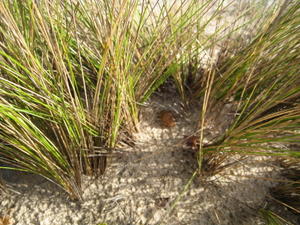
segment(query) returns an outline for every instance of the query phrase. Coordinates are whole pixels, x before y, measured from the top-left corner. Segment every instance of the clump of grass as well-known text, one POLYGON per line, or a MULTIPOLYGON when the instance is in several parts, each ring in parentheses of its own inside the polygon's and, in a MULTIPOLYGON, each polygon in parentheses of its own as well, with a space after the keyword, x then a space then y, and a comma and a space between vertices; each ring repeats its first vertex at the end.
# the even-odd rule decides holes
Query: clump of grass
MULTIPOLYGON (((191 32, 199 24, 199 20, 216 2, 208 1, 202 4, 192 1, 181 1, 179 5, 155 2, 137 1, 77 1, 67 2, 43 0, 39 1, 28 0, 24 1, 6 0, 0 2, 0 161, 8 165, 0 167, 25 171, 41 175, 59 185, 75 198, 80 198, 82 176, 86 174, 91 175, 101 175, 105 170, 107 162, 106 158, 119 143, 127 140, 136 128, 139 103, 146 101, 157 88, 170 76, 175 74, 187 57, 191 48, 195 49, 195 39, 206 27, 210 19, 216 16, 223 2, 218 5, 216 12, 195 32, 191 32)), ((201 38, 203 43, 212 38, 213 34, 201 38)))
MULTIPOLYGON (((299 13, 300 5, 298 1, 285 1, 265 23, 263 27, 253 39, 238 52, 223 59, 219 66, 207 73, 205 80, 206 87, 199 93, 203 98, 203 106, 200 127, 204 127, 205 113, 215 110, 215 106, 219 107, 232 101, 237 104, 236 115, 232 124, 217 140, 209 146, 200 147, 199 164, 204 160, 203 153, 211 158, 204 161, 216 164, 222 164, 232 153, 240 155, 258 155, 299 157, 299 152, 282 148, 282 144, 292 144, 299 141, 300 107, 299 103, 300 93, 299 66, 300 59, 299 36, 298 28, 300 23, 299 13)), ((218 168, 218 166, 212 166, 206 165, 206 167, 218 168)), ((200 135, 200 142, 204 137, 200 135)))
MULTIPOLYGON (((199 120, 199 129, 196 133, 199 140, 197 144, 198 152, 196 156, 198 163, 198 170, 202 176, 211 176, 222 171, 244 157, 252 155, 278 157, 289 157, 299 164, 299 151, 293 150, 287 147, 300 141, 300 81, 299 77, 300 53, 299 36, 300 14, 300 3, 296 1, 282 1, 282 4, 276 4, 263 20, 256 20, 258 26, 254 26, 253 32, 249 39, 238 43, 225 40, 216 60, 213 60, 204 68, 197 56, 190 58, 187 64, 187 74, 181 81, 191 96, 199 101, 199 97, 202 104, 201 114, 199 120), (204 136, 205 122, 211 113, 222 108, 226 104, 231 104, 235 109, 235 116, 228 129, 223 131, 219 137, 209 144, 204 144, 204 136)), ((298 181, 278 186, 273 192, 276 191, 276 196, 290 202, 292 208, 298 210, 298 185, 298 181)), ((266 220, 267 224, 291 224, 273 212, 266 210, 262 210, 261 214, 266 220)), ((217 46, 218 42, 213 42, 212 49, 217 46)), ((177 198, 173 207, 178 203, 177 198)))
POLYGON ((204 128, 206 116, 214 107, 232 99, 237 102, 236 118, 228 130, 215 142, 208 146, 203 145, 204 133, 200 128, 198 163, 206 174, 213 174, 225 168, 222 164, 230 154, 288 155, 294 157, 299 157, 299 151, 285 151, 277 145, 280 143, 290 144, 299 140, 300 109, 299 52, 299 14, 300 4, 296 1, 285 1, 281 8, 276 8, 262 20, 255 16, 253 29, 257 32, 259 25, 265 25, 243 45, 234 50, 229 43, 216 63, 207 64, 203 74, 195 76, 204 67, 200 62, 203 54, 213 50, 226 37, 236 35, 236 31, 246 25, 237 22, 235 27, 228 31, 229 26, 220 22, 221 11, 229 6, 222 1, 209 0, 202 3, 185 0, 172 4, 156 1, 152 2, 135 0, 127 1, 77 1, 67 2, 43 0, 37 2, 32 0, 21 1, 13 0, 0 1, 0 161, 8 165, 0 167, 39 174, 59 185, 75 198, 80 198, 82 193, 81 184, 83 175, 100 175, 104 173, 107 162, 107 157, 117 145, 127 141, 135 130, 138 119, 139 104, 147 101, 159 86, 172 76, 183 99, 187 100, 187 88, 193 97, 201 97, 203 105, 199 125, 204 128), (203 32, 215 21, 219 24, 211 35, 203 32))

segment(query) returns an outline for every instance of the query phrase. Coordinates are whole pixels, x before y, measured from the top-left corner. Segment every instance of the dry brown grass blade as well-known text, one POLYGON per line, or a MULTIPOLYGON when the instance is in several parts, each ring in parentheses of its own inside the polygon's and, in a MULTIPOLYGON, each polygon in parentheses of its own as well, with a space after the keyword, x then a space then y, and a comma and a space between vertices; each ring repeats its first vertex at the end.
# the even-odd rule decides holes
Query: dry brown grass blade
POLYGON ((5 214, 0 217, 0 225, 11 225, 12 223, 11 217, 10 217, 8 212, 5 213, 5 214))

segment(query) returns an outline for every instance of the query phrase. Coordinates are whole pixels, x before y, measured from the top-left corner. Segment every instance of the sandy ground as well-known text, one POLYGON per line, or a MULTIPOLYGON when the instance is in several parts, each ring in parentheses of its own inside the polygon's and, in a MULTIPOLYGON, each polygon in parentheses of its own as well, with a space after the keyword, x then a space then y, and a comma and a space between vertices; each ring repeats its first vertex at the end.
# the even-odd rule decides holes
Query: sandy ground
MULTIPOLYGON (((0 209, 2 214, 8 214, 13 225, 96 225, 105 222, 109 225, 156 225, 160 224, 173 225, 190 225, 237 224, 252 225, 263 224, 256 211, 259 207, 263 207, 268 190, 274 183, 260 178, 277 177, 279 173, 271 163, 264 164, 259 158, 245 158, 221 173, 202 180, 197 174, 187 188, 187 185, 195 170, 197 165, 192 153, 185 148, 183 142, 185 135, 191 135, 196 127, 195 120, 198 115, 197 110, 184 111, 178 98, 174 97, 174 92, 164 96, 156 95, 148 105, 142 110, 141 115, 140 131, 135 135, 137 142, 134 148, 123 149, 124 153, 113 159, 104 176, 97 179, 84 178, 84 193, 82 202, 71 201, 65 193, 52 183, 37 176, 27 174, 7 172, 2 174, 8 185, 7 193, 2 193, 0 197, 0 209), (157 117, 159 110, 173 110, 177 124, 169 129, 161 127, 157 117), (175 101, 171 103, 167 100, 172 96, 175 101)), ((230 122, 232 106, 232 102, 225 107, 216 114, 212 113, 211 116, 217 116, 230 122)), ((208 137, 213 137, 218 130, 226 129, 226 124, 221 128, 211 124, 205 131, 208 137)), ((218 121, 218 117, 211 120, 218 121)))

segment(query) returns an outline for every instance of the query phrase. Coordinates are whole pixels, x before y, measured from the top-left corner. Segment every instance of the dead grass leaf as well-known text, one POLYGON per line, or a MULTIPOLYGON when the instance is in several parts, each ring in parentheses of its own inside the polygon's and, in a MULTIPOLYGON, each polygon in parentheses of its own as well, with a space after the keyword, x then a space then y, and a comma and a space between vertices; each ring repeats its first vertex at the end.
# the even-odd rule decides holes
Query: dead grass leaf
POLYGON ((0 217, 0 225, 10 225, 11 224, 11 220, 9 216, 10 215, 7 215, 0 217))

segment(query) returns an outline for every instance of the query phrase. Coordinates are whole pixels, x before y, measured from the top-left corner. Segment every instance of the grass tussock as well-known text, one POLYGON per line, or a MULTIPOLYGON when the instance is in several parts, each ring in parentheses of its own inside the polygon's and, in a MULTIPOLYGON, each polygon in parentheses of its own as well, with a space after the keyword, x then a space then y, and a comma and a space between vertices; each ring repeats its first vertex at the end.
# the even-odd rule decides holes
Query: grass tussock
MULTIPOLYGON (((94 175, 102 174, 106 167, 106 156, 119 143, 125 142, 136 128, 139 103, 146 101, 157 88, 171 75, 175 77, 180 67, 187 59, 190 52, 207 45, 209 39, 216 36, 218 32, 208 35, 200 35, 224 6, 224 2, 207 1, 201 4, 191 1, 182 1, 178 4, 137 1, 104 1, 100 3, 91 1, 35 1, 31 0, 21 1, 6 1, 0 2, 0 88, 0 159, 4 168, 25 171, 41 175, 62 187, 75 198, 81 198, 81 183, 83 174, 94 175), (216 7, 211 15, 207 13, 216 7)), ((180 77, 176 78, 179 88, 180 86, 180 77)))
POLYGON ((212 112, 222 105, 229 104, 236 105, 235 116, 234 120, 226 131, 210 146, 200 148, 200 152, 210 152, 210 159, 205 161, 214 164, 220 164, 226 161, 226 154, 230 157, 231 153, 242 155, 258 155, 299 157, 299 152, 282 146, 289 145, 299 142, 300 102, 299 55, 300 51, 299 44, 299 32, 295 32, 300 25, 299 14, 300 6, 298 2, 285 1, 264 24, 261 29, 243 48, 233 54, 221 55, 222 62, 218 64, 206 77, 206 88, 200 93, 203 97, 202 123, 199 127, 204 127, 205 112, 212 112))
MULTIPOLYGON (((220 172, 230 165, 225 163, 232 156, 259 155, 291 157, 298 161, 300 152, 285 147, 300 141, 300 81, 299 77, 300 53, 300 1, 279 1, 271 7, 262 1, 246 6, 240 4, 241 10, 236 12, 234 21, 228 24, 222 19, 224 11, 233 4, 221 0, 197 1, 182 0, 171 3, 164 1, 97 1, 2 0, 0 5, 0 167, 39 174, 60 186, 75 198, 80 199, 82 194, 81 185, 83 175, 102 175, 107 165, 107 157, 117 146, 130 142, 137 127, 140 105, 148 100, 155 91, 169 79, 173 80, 184 103, 199 101, 202 106, 198 121, 199 127, 196 158, 202 175, 210 176, 220 172), (210 144, 204 144, 204 127, 209 114, 228 103, 236 105, 234 120, 224 132, 210 144)), ((264 211, 264 216, 275 217, 272 213, 264 211)), ((291 194, 290 186, 284 189, 291 194)))

